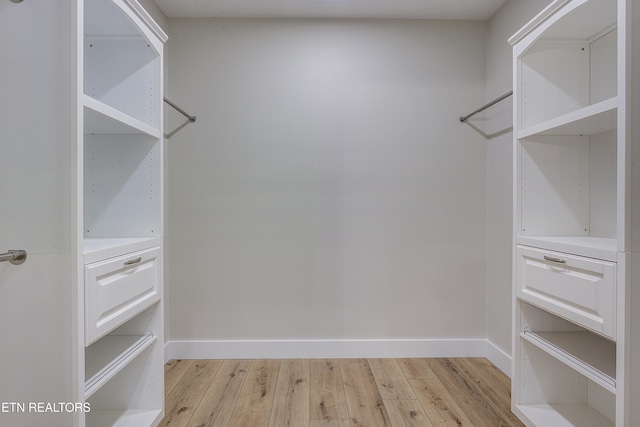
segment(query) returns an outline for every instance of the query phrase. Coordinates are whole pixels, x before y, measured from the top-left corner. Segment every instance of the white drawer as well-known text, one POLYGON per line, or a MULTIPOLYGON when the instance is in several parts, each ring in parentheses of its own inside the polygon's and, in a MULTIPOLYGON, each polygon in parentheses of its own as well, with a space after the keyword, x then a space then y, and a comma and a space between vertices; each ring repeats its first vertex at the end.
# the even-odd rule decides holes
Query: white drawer
POLYGON ((85 345, 88 345, 161 299, 158 291, 160 270, 160 247, 154 248, 132 253, 91 264, 85 266, 85 345))
POLYGON ((616 319, 616 264, 610 262, 550 251, 521 246, 517 246, 517 266, 516 287, 517 297, 586 328, 602 334, 615 340, 616 319))

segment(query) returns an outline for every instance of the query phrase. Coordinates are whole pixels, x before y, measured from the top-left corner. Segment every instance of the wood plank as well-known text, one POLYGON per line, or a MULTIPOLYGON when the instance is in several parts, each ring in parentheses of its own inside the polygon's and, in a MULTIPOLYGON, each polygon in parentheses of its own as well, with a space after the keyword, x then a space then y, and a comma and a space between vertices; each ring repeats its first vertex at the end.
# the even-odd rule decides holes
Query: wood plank
POLYGON ((419 400, 433 426, 442 427, 474 426, 471 421, 460 407, 453 396, 449 394, 447 389, 438 378, 431 378, 417 379, 408 380, 419 400))
POLYGON ((310 420, 310 427, 352 427, 351 421, 349 420, 310 420))
POLYGON ((348 412, 339 361, 327 359, 316 359, 310 361, 310 419, 328 421, 349 420, 349 414, 348 412))
POLYGON ((514 414, 510 411, 510 382, 506 375, 485 359, 481 358, 459 358, 451 361, 458 367, 460 372, 468 378, 470 384, 472 384, 484 403, 491 409, 504 425, 513 426, 524 426, 514 414))
POLYGON ((206 391, 189 424, 190 427, 199 427, 226 426, 230 418, 236 403, 250 367, 252 361, 246 360, 224 360, 215 377, 206 391))
POLYGON ((441 359, 428 359, 429 364, 449 393, 459 405, 469 419, 474 420, 473 425, 476 427, 512 427, 507 424, 498 416, 495 413, 481 395, 473 383, 460 369, 453 359, 439 358, 441 359))
POLYGON ((422 358, 406 358, 402 359, 398 359, 398 363, 404 375, 408 379, 421 379, 438 378, 429 365, 426 359, 422 358))
POLYGON ((411 400, 383 400, 393 427, 434 427, 421 405, 417 399, 411 400))
POLYGON ((395 359, 368 359, 369 364, 381 396, 383 400, 415 400, 416 396, 395 359))
POLYGON ((352 427, 351 421, 349 420, 310 420, 310 427, 352 427))
POLYGON ((342 359, 340 363, 347 405, 352 423, 355 424, 370 427, 391 427, 391 423, 368 362, 366 359, 342 359))
POLYGON ((272 427, 282 427, 286 426, 297 427, 309 427, 309 360, 282 360, 279 372, 276 389, 276 395, 274 401, 269 425, 272 427))
POLYGON ((486 358, 460 358, 454 360, 462 367, 464 367, 466 373, 471 376, 484 383, 493 393, 500 398, 500 404, 510 408, 511 381, 508 376, 501 371, 486 358))
POLYGON ((430 366, 427 359, 399 359, 399 365, 404 373, 431 421, 434 426, 469 426, 473 425, 470 420, 451 395, 430 366))
POLYGON ((272 407, 275 396, 276 385, 280 366, 280 360, 256 360, 251 363, 250 369, 229 422, 229 427, 267 427, 269 423, 272 407))
POLYGON ((193 360, 183 360, 179 359, 177 360, 173 359, 165 364, 164 370, 164 374, 165 396, 168 396, 175 387, 183 377, 187 371, 192 365, 194 363, 193 360))
POLYGON ((223 361, 212 360, 210 361, 193 361, 183 376, 166 398, 165 405, 166 414, 159 427, 169 426, 174 427, 179 427, 186 426, 197 408, 205 392, 213 380, 223 361))

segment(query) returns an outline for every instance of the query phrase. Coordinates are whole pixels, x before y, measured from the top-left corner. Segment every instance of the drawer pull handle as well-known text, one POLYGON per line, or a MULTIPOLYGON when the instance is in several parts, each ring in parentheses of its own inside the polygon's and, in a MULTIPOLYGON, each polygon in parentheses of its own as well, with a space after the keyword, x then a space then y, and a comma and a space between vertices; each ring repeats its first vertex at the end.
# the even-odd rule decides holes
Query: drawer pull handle
POLYGON ((126 266, 130 266, 138 263, 142 261, 142 258, 140 257, 137 258, 125 261, 124 264, 126 266))
POLYGON ((544 256, 544 259, 548 261, 557 263, 566 264, 566 260, 565 260, 558 258, 546 256, 544 256))

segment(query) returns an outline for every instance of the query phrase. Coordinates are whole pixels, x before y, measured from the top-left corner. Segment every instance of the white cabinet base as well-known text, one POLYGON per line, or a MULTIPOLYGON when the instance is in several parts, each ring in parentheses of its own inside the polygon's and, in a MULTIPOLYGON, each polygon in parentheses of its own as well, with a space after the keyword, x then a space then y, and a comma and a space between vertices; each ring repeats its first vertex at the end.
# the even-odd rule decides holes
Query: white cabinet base
POLYGON ((535 405, 517 405, 511 410, 529 427, 539 426, 558 427, 615 427, 615 424, 590 406, 585 404, 561 404, 557 405, 543 404, 535 405))

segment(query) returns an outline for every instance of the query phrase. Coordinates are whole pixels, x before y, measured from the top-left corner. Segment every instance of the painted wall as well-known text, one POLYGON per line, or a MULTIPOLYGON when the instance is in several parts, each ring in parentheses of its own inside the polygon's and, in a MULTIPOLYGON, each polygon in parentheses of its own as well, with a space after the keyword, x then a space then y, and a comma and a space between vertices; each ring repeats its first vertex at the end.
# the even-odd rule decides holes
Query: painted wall
MULTIPOLYGON (((481 135, 458 122, 459 115, 486 102, 486 22, 372 20, 264 20, 168 19, 170 96, 199 118, 195 124, 184 127, 169 139, 168 240, 171 255, 168 264, 168 340, 197 340, 486 338, 486 141, 481 135)), ((180 118, 172 116, 168 127, 180 125, 180 118)))
MULTIPOLYGON (((486 143, 487 151, 487 301, 487 339, 507 354, 511 354, 511 326, 512 270, 511 266, 512 248, 513 170, 512 97, 489 109, 481 121, 486 122, 488 138, 486 143)), ((487 99, 492 100, 512 89, 512 49, 507 39, 551 2, 551 0, 508 0, 492 17, 488 22, 487 39, 487 99)))
POLYGON ((73 402, 77 400, 73 394, 74 370, 73 363, 74 311, 72 270, 74 239, 72 200, 75 195, 72 185, 72 152, 69 142, 75 139, 70 121, 72 106, 70 101, 74 78, 69 41, 74 35, 71 16, 75 13, 71 1, 0 3, 0 151, 0 253, 10 249, 25 249, 28 254, 25 263, 18 266, 3 261, 0 266, 0 426, 29 427, 40 425, 63 427, 72 425, 72 414, 64 412, 45 412, 29 411, 29 404, 37 402, 73 402))

